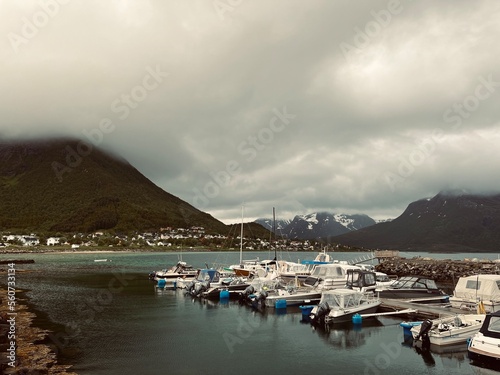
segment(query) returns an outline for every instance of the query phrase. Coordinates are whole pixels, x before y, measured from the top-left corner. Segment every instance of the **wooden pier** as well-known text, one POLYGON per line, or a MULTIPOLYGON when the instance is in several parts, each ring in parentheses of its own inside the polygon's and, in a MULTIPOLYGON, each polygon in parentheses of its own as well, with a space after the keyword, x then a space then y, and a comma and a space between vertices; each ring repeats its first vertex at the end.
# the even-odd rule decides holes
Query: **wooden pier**
POLYGON ((381 299, 382 302, 380 306, 381 310, 388 311, 413 309, 417 311, 407 314, 413 319, 420 320, 430 318, 428 319, 433 319, 446 316, 453 316, 459 314, 470 314, 477 313, 474 311, 464 310, 450 307, 448 306, 441 306, 421 304, 414 303, 396 299, 381 299))

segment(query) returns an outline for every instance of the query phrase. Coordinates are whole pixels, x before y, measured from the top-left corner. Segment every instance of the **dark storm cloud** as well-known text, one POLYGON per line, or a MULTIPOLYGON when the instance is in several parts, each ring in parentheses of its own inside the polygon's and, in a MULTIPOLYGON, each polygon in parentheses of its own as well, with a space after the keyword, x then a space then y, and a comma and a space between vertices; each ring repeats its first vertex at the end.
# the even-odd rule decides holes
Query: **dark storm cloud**
POLYGON ((99 139, 101 145, 116 150, 162 188, 225 221, 238 220, 241 203, 245 202, 247 217, 268 216, 272 206, 276 206, 282 217, 318 210, 361 212, 380 218, 398 216, 411 201, 435 194, 443 188, 456 187, 488 191, 500 186, 496 172, 500 164, 498 108, 500 85, 499 57, 494 53, 500 35, 499 6, 495 1, 461 2, 364 1, 355 3, 344 1, 238 1, 52 1, 2 2, 0 40, 2 113, 0 134, 7 136, 67 135, 87 137, 109 119, 113 128, 99 139))

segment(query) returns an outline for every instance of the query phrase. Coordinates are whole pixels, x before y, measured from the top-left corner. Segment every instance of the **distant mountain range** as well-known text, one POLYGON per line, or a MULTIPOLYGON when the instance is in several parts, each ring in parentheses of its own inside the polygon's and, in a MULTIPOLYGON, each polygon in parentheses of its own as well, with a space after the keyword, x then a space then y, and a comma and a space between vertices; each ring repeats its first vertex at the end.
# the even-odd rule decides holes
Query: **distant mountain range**
MULTIPOLYGON (((293 220, 284 220, 276 221, 276 234, 291 239, 327 239, 342 234, 347 233, 376 224, 374 220, 368 216, 360 214, 356 215, 338 214, 326 212, 318 212, 305 215, 296 215, 293 220)), ((255 221, 268 229, 272 230, 272 219, 259 219, 255 221)))
POLYGON ((471 194, 464 191, 443 191, 432 198, 422 199, 409 204, 406 210, 397 218, 389 222, 381 223, 332 238, 329 241, 346 245, 376 249, 395 249, 403 251, 458 252, 500 252, 500 194, 483 195, 471 194))

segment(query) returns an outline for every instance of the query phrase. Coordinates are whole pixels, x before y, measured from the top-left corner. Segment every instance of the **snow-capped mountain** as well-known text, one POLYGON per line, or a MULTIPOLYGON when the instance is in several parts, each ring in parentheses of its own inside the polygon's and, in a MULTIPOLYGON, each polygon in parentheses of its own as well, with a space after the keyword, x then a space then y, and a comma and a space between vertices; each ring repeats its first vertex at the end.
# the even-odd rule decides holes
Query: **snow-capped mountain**
MULTIPOLYGON (((280 219, 275 221, 276 231, 278 235, 282 233, 284 229, 285 228, 290 224, 291 220, 289 219, 280 219)), ((256 220, 255 221, 255 222, 261 225, 265 228, 271 231, 272 231, 273 227, 273 219, 265 218, 260 218, 256 220)))
MULTIPOLYGON (((291 239, 313 239, 326 238, 346 233, 375 224, 375 221, 366 215, 355 215, 339 214, 324 212, 320 212, 303 215, 298 215, 292 220, 287 223, 283 219, 278 227, 278 222, 276 223, 277 233, 291 239)), ((272 219, 259 219, 259 223, 264 226, 263 222, 269 223, 266 228, 271 229, 272 223, 272 219)))

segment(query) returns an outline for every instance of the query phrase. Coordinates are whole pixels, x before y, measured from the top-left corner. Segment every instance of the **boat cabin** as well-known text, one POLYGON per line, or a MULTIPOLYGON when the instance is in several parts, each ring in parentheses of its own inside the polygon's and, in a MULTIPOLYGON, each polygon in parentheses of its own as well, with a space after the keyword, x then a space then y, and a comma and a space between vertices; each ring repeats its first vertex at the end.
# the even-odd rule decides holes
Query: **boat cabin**
POLYGON ((376 277, 374 272, 364 270, 360 269, 347 269, 347 275, 346 288, 351 289, 356 289, 362 291, 375 290, 376 286, 376 277))
POLYGON ((360 267, 343 264, 317 264, 308 278, 305 280, 304 285, 309 286, 315 286, 319 282, 324 282, 324 286, 332 286, 335 280, 339 281, 343 281, 342 288, 347 280, 347 271, 350 269, 360 270, 360 267))

